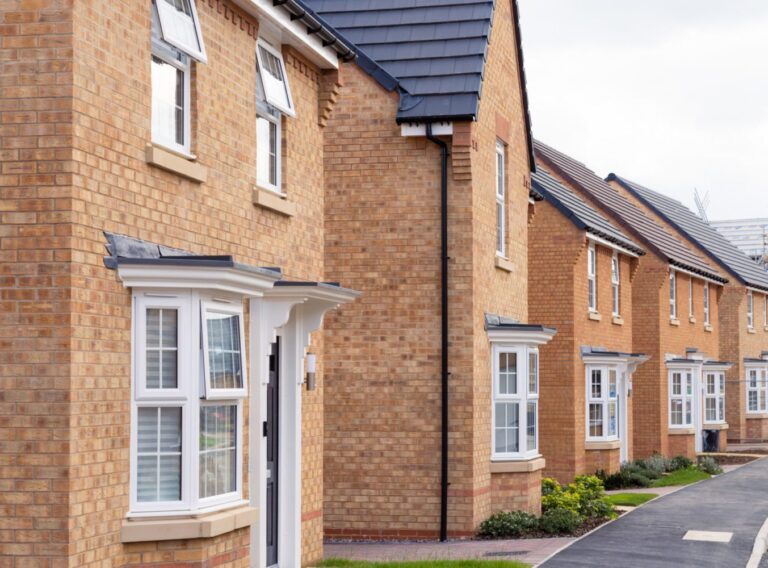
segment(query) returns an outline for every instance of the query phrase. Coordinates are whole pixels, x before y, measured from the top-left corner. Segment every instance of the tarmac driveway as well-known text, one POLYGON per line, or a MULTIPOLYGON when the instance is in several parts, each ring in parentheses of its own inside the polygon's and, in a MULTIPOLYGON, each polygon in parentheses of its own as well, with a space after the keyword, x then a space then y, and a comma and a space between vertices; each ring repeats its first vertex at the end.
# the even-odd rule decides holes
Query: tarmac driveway
POLYGON ((760 459, 730 472, 681 489, 676 492, 653 501, 579 540, 541 565, 545 568, 602 567, 619 568, 704 567, 721 568, 743 568, 749 559, 756 535, 768 515, 768 459, 760 459), (724 532, 734 533, 729 543, 682 540, 688 530, 724 532))

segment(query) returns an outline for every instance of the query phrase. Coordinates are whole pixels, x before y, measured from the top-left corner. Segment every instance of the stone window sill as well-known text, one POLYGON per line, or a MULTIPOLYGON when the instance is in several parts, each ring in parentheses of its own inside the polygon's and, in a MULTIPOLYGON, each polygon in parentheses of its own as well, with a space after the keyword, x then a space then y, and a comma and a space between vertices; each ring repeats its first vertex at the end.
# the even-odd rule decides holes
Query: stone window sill
POLYGON ((522 460, 492 461, 490 465, 490 473, 525 473, 534 472, 545 468, 546 462, 542 456, 538 456, 533 458, 522 460))
POLYGON ((194 516, 167 518, 148 518, 124 519, 121 528, 121 542, 125 543, 136 542, 148 542, 205 538, 210 538, 254 524, 258 519, 258 509, 248 506, 241 506, 228 510, 215 512, 200 516, 194 516))
POLYGON ((707 332, 712 332, 713 330, 713 326, 709 324, 705 324, 704 329, 707 332))
POLYGON ((602 317, 601 316, 598 312, 597 312, 592 311, 588 312, 588 319, 594 321, 601 321, 602 317))
POLYGON ((510 273, 514 271, 514 266, 512 262, 506 258, 497 255, 495 258, 495 267, 503 271, 510 273))
POLYGON ((695 435, 695 428, 686 428, 688 427, 680 428, 673 428, 669 427, 669 435, 695 435))
POLYGON ((763 420, 768 419, 768 413, 746 413, 744 417, 748 420, 763 420))
POLYGON ((688 319, 689 323, 690 323, 694 324, 698 322, 697 321, 695 317, 691 316, 688 319))
POLYGON ((768 325, 767 325, 765 326, 764 327, 764 331, 768 332, 768 325))
POLYGON ((199 183, 204 183, 207 178, 207 169, 203 166, 197 163, 194 156, 184 156, 161 147, 151 144, 147 144, 146 148, 145 157, 147 163, 199 183))
POLYGON ((585 441, 585 450, 588 451, 609 450, 613 450, 621 448, 621 440, 607 440, 605 441, 585 441))
POLYGON ((669 320, 670 325, 675 326, 680 326, 681 324, 680 320, 676 318, 670 318, 670 322, 669 320))
POLYGON ((703 423, 702 427, 704 431, 705 430, 727 430, 729 427, 727 423, 703 423))
POLYGON ((623 326, 624 324, 624 319, 620 316, 613 316, 612 318, 612 322, 614 325, 618 325, 623 326))
POLYGON ((296 204, 288 201, 286 196, 269 190, 258 187, 254 187, 252 197, 253 204, 259 207, 267 209, 288 217, 296 216, 296 204))
POLYGON ((747 329, 747 333, 751 334, 755 334, 756 332, 755 328, 751 327, 748 327, 747 329))

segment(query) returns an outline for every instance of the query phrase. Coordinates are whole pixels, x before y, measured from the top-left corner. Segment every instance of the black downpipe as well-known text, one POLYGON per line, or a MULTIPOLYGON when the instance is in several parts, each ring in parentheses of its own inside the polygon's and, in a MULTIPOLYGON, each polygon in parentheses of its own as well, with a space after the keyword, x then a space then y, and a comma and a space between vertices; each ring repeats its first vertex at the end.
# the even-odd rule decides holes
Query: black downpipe
POLYGON ((448 203, 447 181, 448 161, 448 147, 446 143, 433 135, 431 123, 426 123, 426 138, 441 148, 441 187, 440 191, 441 199, 441 494, 440 517, 440 541, 445 542, 448 536, 448 486, 449 418, 448 407, 449 403, 448 392, 449 381, 448 358, 449 345, 448 340, 448 203))

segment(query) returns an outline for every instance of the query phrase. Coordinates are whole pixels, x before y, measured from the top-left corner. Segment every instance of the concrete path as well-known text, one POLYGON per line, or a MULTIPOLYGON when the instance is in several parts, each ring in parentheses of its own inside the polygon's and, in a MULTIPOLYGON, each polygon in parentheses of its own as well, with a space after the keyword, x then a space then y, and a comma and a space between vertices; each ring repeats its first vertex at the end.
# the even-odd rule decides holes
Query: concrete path
POLYGON ((435 542, 425 542, 363 543, 359 542, 349 543, 326 543, 324 548, 325 558, 341 558, 353 560, 384 561, 398 561, 464 559, 515 560, 535 566, 562 548, 577 539, 571 538, 549 538, 543 539, 495 540, 460 540, 443 543, 435 542))
POLYGON ((681 489, 660 499, 655 500, 584 537, 542 564, 542 568, 610 567, 633 568, 676 568, 685 567, 708 568, 740 568, 745 566, 750 556, 756 535, 768 515, 768 459, 761 459, 743 466, 733 471, 681 489), (733 533, 729 543, 682 540, 689 530, 723 532, 733 533))

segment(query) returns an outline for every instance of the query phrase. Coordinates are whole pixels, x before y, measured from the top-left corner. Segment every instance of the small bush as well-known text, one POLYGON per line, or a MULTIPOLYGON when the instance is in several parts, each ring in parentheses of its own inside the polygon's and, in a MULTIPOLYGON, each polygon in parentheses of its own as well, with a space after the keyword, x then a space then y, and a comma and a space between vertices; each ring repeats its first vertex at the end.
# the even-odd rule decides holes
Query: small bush
POLYGON ((693 465, 693 461, 689 458, 683 455, 679 455, 674 457, 670 461, 670 469, 667 471, 674 471, 682 469, 687 469, 693 465))
POLYGON ((656 453, 644 460, 638 460, 638 464, 642 464, 645 469, 655 472, 660 476, 664 473, 670 470, 670 460, 669 460, 660 454, 656 453))
POLYGON ((567 534, 572 533, 580 527, 582 523, 582 518, 575 512, 569 509, 553 509, 545 512, 539 520, 539 526, 541 530, 549 534, 567 534))
POLYGON ((519 536, 538 529, 539 521, 534 515, 521 511, 510 511, 512 512, 501 511, 494 514, 480 524, 479 536, 487 538, 506 538, 519 536))
POLYGON ((638 487, 648 487, 652 484, 652 480, 649 476, 653 476, 653 480, 657 477, 655 473, 649 470, 639 467, 635 464, 622 464, 619 471, 606 477, 603 482, 605 489, 610 490, 638 487))
POLYGON ((698 469, 702 471, 711 475, 717 475, 723 473, 723 470, 713 457, 709 456, 703 456, 698 458, 698 469))
POLYGON ((576 491, 569 486, 565 490, 556 480, 549 478, 544 478, 542 482, 542 512, 558 509, 568 509, 578 514, 580 510, 580 498, 576 491))
POLYGON ((572 484, 569 485, 569 490, 576 494, 579 499, 579 508, 578 513, 585 518, 610 518, 614 513, 613 507, 606 497, 603 483, 597 476, 577 476, 572 484))
POLYGON ((547 496, 562 490, 562 488, 558 481, 552 478, 546 477, 542 479, 542 496, 547 496))

